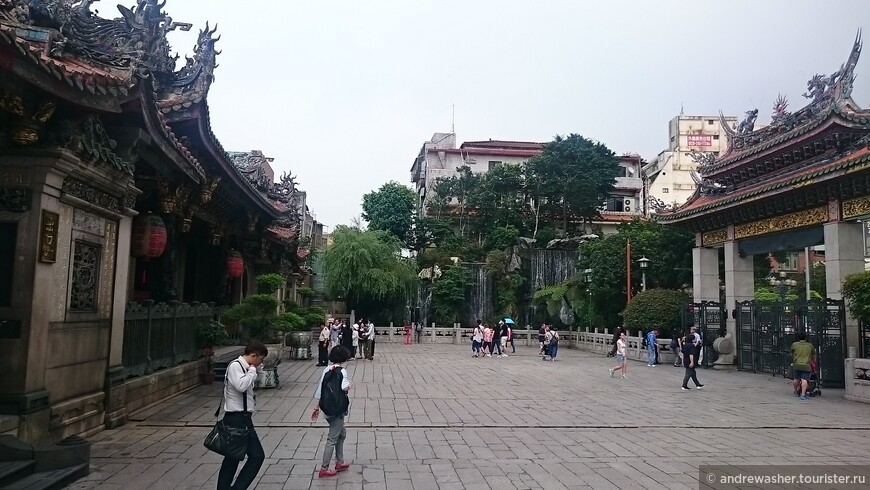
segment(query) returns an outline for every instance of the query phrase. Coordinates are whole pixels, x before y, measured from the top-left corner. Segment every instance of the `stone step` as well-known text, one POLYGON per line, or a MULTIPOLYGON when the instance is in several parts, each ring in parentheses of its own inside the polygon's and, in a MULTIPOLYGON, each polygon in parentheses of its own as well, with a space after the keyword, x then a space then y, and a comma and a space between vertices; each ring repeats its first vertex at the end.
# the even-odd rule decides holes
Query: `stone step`
POLYGON ((88 474, 89 468, 89 464, 81 464, 76 466, 60 469, 33 473, 11 483, 3 485, 2 488, 6 490, 52 490, 61 489, 78 479, 88 474))
POLYGON ((12 461, 0 462, 0 488, 5 488, 7 484, 11 483, 24 477, 31 473, 34 462, 33 460, 25 460, 23 461, 12 461))

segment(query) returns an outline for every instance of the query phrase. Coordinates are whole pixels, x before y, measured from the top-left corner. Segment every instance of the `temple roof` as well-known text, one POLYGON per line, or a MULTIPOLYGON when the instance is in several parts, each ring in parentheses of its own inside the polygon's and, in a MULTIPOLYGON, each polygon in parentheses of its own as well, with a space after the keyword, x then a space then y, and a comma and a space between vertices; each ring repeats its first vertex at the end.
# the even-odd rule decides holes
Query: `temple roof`
POLYGON ((832 75, 816 75, 807 83, 808 91, 802 95, 811 101, 804 107, 793 113, 787 111, 788 101, 781 95, 776 99, 771 124, 763 128, 754 129, 758 109, 748 111, 745 118, 736 129, 731 129, 719 114, 728 139, 728 149, 719 157, 713 154, 694 154, 699 171, 692 175, 697 185, 696 191, 686 203, 674 210, 658 213, 657 219, 664 222, 679 222, 716 210, 730 207, 774 193, 780 193, 792 186, 801 186, 837 175, 841 171, 863 163, 870 131, 870 111, 859 107, 850 97, 855 77, 854 71, 862 49, 861 33, 859 30, 846 62, 832 75))
POLYGON ((245 172, 238 168, 213 134, 206 99, 217 66, 216 31, 207 24, 199 34, 193 56, 186 59, 185 65, 176 70, 177 55, 172 55, 166 34, 175 30, 190 30, 193 25, 174 21, 157 0, 137 0, 132 8, 117 6, 120 17, 105 20, 90 9, 95 0, 46 0, 38 2, 30 0, 0 0, 0 45, 7 44, 32 63, 35 71, 0 50, 0 68, 8 70, 52 93, 71 102, 98 112, 120 113, 133 110, 142 112, 145 127, 154 139, 154 143, 195 183, 207 179, 202 153, 210 155, 213 163, 223 168, 253 201, 270 214, 287 220, 298 210, 294 200, 295 179, 285 175, 279 183, 261 181, 261 176, 245 172), (194 154, 182 126, 192 124, 205 152, 194 154))

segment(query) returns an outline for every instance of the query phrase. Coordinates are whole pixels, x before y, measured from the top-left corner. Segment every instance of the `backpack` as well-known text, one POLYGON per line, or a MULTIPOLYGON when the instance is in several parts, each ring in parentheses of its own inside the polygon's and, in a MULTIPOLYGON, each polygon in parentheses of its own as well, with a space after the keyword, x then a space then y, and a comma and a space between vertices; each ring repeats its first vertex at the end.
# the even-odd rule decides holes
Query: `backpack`
POLYGON ((418 323, 415 328, 416 331, 418 332, 422 332, 423 330, 423 325, 422 323, 418 323))
POLYGON ((559 336, 557 332, 553 331, 552 334, 551 340, 550 341, 550 345, 558 345, 559 341, 559 336))
POLYGON ((343 381, 342 368, 334 368, 326 372, 323 379, 321 387, 321 396, 319 404, 320 409, 326 416, 330 417, 345 416, 349 407, 349 399, 347 394, 343 391, 341 386, 343 381))
POLYGON ((677 337, 674 335, 672 335, 671 343, 670 344, 670 348, 675 351, 676 351, 679 346, 679 342, 677 337))

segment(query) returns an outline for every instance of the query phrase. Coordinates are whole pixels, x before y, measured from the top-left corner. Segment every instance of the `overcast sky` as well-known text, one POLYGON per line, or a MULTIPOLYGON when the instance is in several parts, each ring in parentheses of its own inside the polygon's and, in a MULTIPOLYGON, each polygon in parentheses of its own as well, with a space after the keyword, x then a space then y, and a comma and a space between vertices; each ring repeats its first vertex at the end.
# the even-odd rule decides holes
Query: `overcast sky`
MULTIPOLYGON (((191 53, 198 30, 208 21, 218 23, 220 63, 209 97, 213 129, 226 149, 238 151, 257 149, 274 158, 276 173, 291 170, 308 193, 310 210, 331 229, 361 214, 361 197, 391 179, 409 185, 409 169, 422 144, 435 132, 450 131, 453 104, 458 141, 493 139, 548 141, 556 134, 578 133, 603 142, 617 153, 636 152, 649 160, 667 146, 667 122, 683 108, 686 115, 742 115, 747 109, 759 108, 759 122, 767 122, 778 92, 788 97, 791 111, 802 107, 806 81, 815 73, 832 73, 847 59, 857 29, 864 23, 870 39, 870 1, 753 0, 707 1, 574 1, 444 0, 436 2, 398 1, 168 0, 165 9, 176 21, 194 23, 191 33, 173 33, 171 43, 181 55, 191 53)), ((853 96, 862 106, 870 102, 870 59, 860 61, 853 96)), ((113 2, 105 0, 94 5, 104 16, 117 17, 113 2)))

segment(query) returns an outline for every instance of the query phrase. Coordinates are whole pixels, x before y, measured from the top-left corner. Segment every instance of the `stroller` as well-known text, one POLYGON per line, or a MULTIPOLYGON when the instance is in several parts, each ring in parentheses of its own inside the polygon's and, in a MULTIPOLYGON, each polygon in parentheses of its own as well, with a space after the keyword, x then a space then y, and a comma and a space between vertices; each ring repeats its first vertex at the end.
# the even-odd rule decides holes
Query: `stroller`
POLYGON ((814 358, 810 364, 811 373, 808 382, 807 392, 807 396, 810 397, 821 396, 822 393, 820 388, 819 371, 818 361, 814 358))

